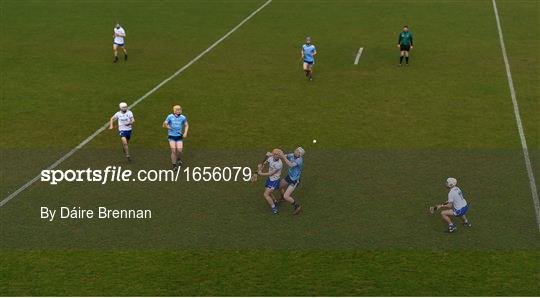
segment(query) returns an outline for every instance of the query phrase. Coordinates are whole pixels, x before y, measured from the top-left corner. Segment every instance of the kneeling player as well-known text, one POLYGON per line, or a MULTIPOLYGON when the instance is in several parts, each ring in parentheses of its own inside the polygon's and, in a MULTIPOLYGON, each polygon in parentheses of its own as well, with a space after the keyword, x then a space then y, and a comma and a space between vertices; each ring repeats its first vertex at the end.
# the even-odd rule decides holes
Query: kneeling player
POLYGON ((285 178, 280 180, 280 189, 282 193, 283 199, 292 204, 293 208, 293 214, 298 214, 301 210, 301 206, 292 196, 292 194, 300 182, 300 178, 303 167, 303 158, 305 151, 302 147, 298 147, 294 152, 286 155, 282 153, 280 157, 287 165, 289 167, 288 174, 285 178))
POLYGON ((467 202, 464 198, 463 194, 461 190, 457 185, 457 179, 453 178, 448 178, 446 182, 446 187, 450 189, 448 195, 448 202, 429 208, 431 213, 441 208, 446 210, 441 211, 441 217, 449 224, 448 231, 450 233, 454 232, 458 229, 452 221, 451 217, 461 217, 463 221, 463 225, 467 227, 471 227, 471 223, 467 220, 466 214, 468 210, 468 206, 467 202))
POLYGON ((281 171, 283 166, 280 156, 284 153, 279 149, 275 149, 270 153, 269 151, 267 154, 268 158, 263 164, 259 164, 257 173, 261 176, 268 176, 265 185, 265 190, 263 194, 264 197, 270 206, 273 214, 278 214, 279 211, 274 198, 272 194, 273 191, 279 189, 281 171), (263 167, 268 163, 268 172, 262 172, 263 167))
POLYGON ((119 104, 120 111, 116 112, 110 119, 109 124, 109 129, 113 130, 114 126, 114 121, 117 120, 118 122, 119 135, 121 139, 123 150, 125 154, 128 161, 131 161, 131 157, 129 151, 129 146, 128 146, 132 131, 132 125, 135 121, 133 114, 129 109, 128 111, 128 105, 124 102, 119 104))

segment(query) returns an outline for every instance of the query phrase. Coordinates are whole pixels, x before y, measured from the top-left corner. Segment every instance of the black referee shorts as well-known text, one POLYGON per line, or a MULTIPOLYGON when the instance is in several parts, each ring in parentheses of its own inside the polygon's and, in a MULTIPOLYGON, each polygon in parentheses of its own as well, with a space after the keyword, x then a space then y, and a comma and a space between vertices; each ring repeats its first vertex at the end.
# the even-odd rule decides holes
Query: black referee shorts
POLYGON ((400 47, 400 51, 408 51, 406 52, 410 51, 410 49, 411 45, 405 45, 401 44, 400 47))

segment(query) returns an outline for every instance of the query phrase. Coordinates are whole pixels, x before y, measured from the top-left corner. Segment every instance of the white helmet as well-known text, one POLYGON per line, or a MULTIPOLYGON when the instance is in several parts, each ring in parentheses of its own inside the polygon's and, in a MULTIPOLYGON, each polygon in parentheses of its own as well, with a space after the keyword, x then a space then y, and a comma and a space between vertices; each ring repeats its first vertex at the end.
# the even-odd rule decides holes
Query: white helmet
POLYGON ((122 101, 119 105, 120 110, 121 109, 126 108, 128 107, 127 103, 123 102, 122 101))
POLYGON ((446 183, 448 187, 453 187, 457 185, 457 179, 455 178, 449 177, 448 179, 447 177, 446 183))

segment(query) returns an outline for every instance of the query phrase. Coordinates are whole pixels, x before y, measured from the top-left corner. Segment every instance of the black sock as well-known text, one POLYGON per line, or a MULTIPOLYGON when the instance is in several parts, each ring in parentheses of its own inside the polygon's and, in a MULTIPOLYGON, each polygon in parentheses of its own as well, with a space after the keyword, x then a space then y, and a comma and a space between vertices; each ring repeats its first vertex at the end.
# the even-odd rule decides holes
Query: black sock
POLYGON ((400 56, 400 64, 402 64, 403 58, 403 56, 400 56))
POLYGON ((406 60, 407 65, 409 62, 409 57, 408 56, 405 58, 406 60))

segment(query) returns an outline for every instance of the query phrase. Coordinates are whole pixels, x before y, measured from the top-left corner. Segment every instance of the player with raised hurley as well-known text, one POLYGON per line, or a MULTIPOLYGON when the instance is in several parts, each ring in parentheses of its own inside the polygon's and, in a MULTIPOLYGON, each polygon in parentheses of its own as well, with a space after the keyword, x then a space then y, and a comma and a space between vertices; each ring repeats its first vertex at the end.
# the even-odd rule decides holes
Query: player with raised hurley
POLYGON ((465 199, 461 190, 457 185, 457 179, 453 178, 448 178, 446 181, 446 186, 449 190, 447 202, 434 206, 430 207, 429 210, 432 214, 436 211, 440 209, 445 209, 440 212, 442 217, 448 224, 448 232, 451 233, 455 232, 457 229, 456 225, 452 221, 452 217, 461 217, 463 221, 463 225, 466 227, 471 227, 471 224, 468 219, 466 215, 468 209, 468 205, 465 199))
POLYGON ((183 159, 183 141, 188 135, 189 125, 186 117, 182 113, 182 109, 180 105, 175 105, 173 108, 173 113, 168 115, 163 123, 163 127, 168 130, 168 141, 170 146, 171 154, 171 158, 172 166, 173 170, 177 170, 181 166, 183 159))
POLYGON ((284 166, 279 156, 283 155, 283 151, 279 149, 275 149, 266 154, 267 158, 263 164, 259 164, 257 170, 257 174, 260 176, 266 176, 268 177, 265 184, 265 190, 263 196, 270 206, 273 214, 278 214, 279 210, 277 206, 274 198, 272 194, 274 190, 279 190, 281 171, 284 166), (268 172, 263 172, 262 170, 265 165, 268 165, 268 172))
POLYGON ((113 50, 114 58, 113 62, 116 63, 118 60, 118 56, 117 47, 121 47, 124 53, 124 59, 126 62, 128 58, 127 51, 125 44, 125 40, 126 34, 124 28, 121 27, 120 24, 116 24, 116 25, 113 30, 113 50))
POLYGON ((119 135, 121 139, 123 151, 128 161, 131 161, 131 157, 129 151, 129 147, 128 145, 131 137, 132 129, 132 125, 135 121, 133 113, 128 109, 128 104, 122 101, 119 105, 120 111, 116 112, 110 119, 109 124, 109 128, 111 131, 114 127, 114 121, 118 120, 119 135))
POLYGON ((303 69, 305 73, 305 75, 311 82, 313 79, 313 67, 315 62, 314 57, 317 53, 315 46, 311 43, 311 38, 306 36, 306 40, 304 45, 302 45, 301 54, 301 58, 303 62, 303 69))

